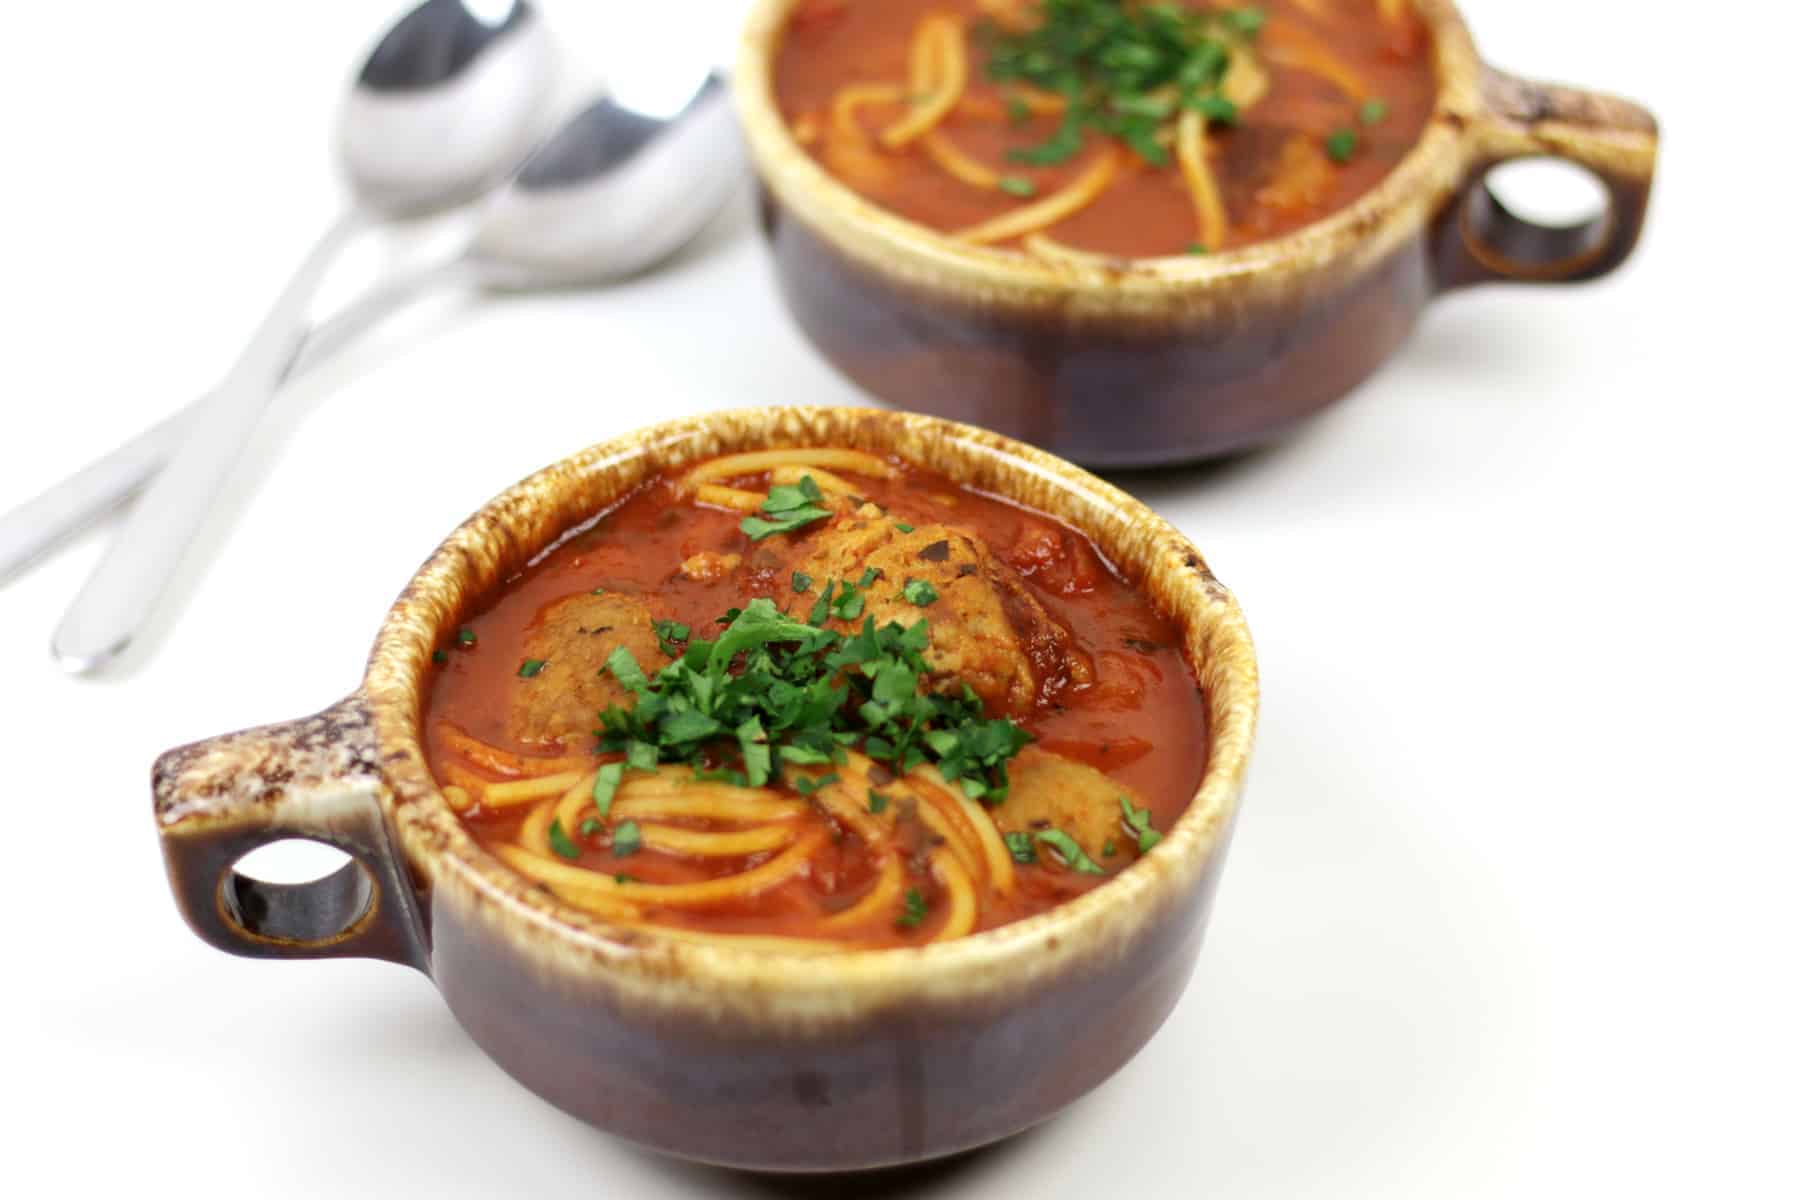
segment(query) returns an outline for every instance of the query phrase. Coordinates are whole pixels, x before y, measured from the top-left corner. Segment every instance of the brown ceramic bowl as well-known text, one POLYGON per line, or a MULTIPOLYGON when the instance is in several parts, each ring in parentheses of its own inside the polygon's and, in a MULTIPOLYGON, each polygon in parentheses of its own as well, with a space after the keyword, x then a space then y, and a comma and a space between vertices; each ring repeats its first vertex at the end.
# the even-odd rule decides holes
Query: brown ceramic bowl
POLYGON ((1657 153, 1657 124, 1647 111, 1621 99, 1517 79, 1484 65, 1456 8, 1446 0, 1413 0, 1433 34, 1440 87, 1435 109, 1414 149, 1378 186, 1336 214, 1287 236, 1223 253, 1074 265, 964 244, 874 205, 824 171, 793 139, 772 98, 771 67, 786 15, 798 0, 757 0, 739 56, 735 85, 739 110, 763 189, 764 222, 783 295, 805 333, 840 370, 879 399, 986 426, 1092 466, 1152 465, 1221 456, 1272 439, 1352 389, 1401 345, 1426 302, 1439 293, 1488 280, 1571 282, 1604 276, 1628 257, 1643 225, 1657 153), (1505 210, 1483 182, 1496 164, 1527 157, 1557 157, 1593 171, 1611 199, 1605 215, 1572 229, 1536 225, 1505 210))
POLYGON ((187 920, 202 938, 231 953, 272 958, 378 957, 427 971, 470 1036, 524 1085, 591 1124, 662 1152, 739 1167, 788 1171, 861 1169, 943 1156, 1000 1139, 1045 1119, 1104 1080, 1144 1045, 1175 1004, 1191 973, 1242 785, 1258 701, 1255 660, 1240 610, 1186 539, 1127 495, 1053 457, 994 434, 933 418, 862 409, 755 409, 667 423, 592 448, 538 473, 495 499, 450 536, 417 574, 386 618, 358 693, 313 718, 214 739, 167 753, 154 768, 155 812, 174 891, 187 920), (730 451, 804 445, 853 446, 927 463, 958 481, 1059 516, 1081 529, 1178 624, 1205 696, 1209 758, 1200 791, 1157 849, 1090 894, 1021 922, 943 945, 810 956, 681 941, 611 924, 561 903, 476 845, 440 795, 420 749, 423 685, 433 651, 497 586, 550 544, 652 473, 730 451), (296 886, 267 885, 236 873, 234 863, 259 845, 295 836, 339 846, 355 859, 331 878, 296 886))

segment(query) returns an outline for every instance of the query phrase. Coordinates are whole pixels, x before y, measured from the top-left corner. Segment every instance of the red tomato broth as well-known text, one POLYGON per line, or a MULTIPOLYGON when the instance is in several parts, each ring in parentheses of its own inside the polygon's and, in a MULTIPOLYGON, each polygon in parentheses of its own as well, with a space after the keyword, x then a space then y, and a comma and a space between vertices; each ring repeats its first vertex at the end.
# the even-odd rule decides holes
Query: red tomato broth
MULTIPOLYGON (((1236 127, 1212 126, 1218 149, 1211 165, 1229 216, 1229 233, 1220 250, 1274 238, 1308 225, 1350 204, 1381 181, 1416 143, 1436 101, 1437 83, 1428 36, 1409 3, 1384 20, 1380 0, 1270 0, 1255 4, 1269 20, 1250 48, 1287 39, 1322 44, 1361 80, 1366 93, 1354 97, 1319 74, 1257 55, 1272 84, 1266 96, 1242 110, 1236 127), (1312 150, 1299 175, 1289 172, 1285 198, 1272 188, 1291 145, 1312 150), (1343 163, 1329 161, 1325 140, 1342 129, 1356 133, 1356 151, 1343 163), (1386 107, 1379 121, 1363 120, 1363 102, 1373 97, 1386 107)), ((910 41, 921 20, 934 12, 964 17, 970 70, 963 102, 938 126, 966 155, 999 174, 1028 181, 1036 189, 1029 199, 968 185, 945 172, 915 143, 897 151, 878 151, 880 170, 854 177, 832 167, 825 137, 808 149, 843 181, 885 208, 944 234, 956 234, 1061 190, 1085 172, 1111 139, 1090 131, 1079 154, 1064 163, 1035 167, 1008 159, 1008 152, 1041 145, 1057 131, 1061 117, 1044 112, 1018 122, 999 116, 1014 85, 989 79, 976 32, 985 18, 981 0, 802 0, 790 18, 774 62, 775 101, 790 126, 829 129, 832 100, 847 86, 907 80, 910 41)), ((1167 256, 1189 252, 1197 238, 1194 202, 1175 163, 1154 167, 1135 153, 1123 152, 1115 181, 1097 200, 1044 230, 1070 248, 1120 257, 1167 256)), ((906 110, 905 102, 864 106, 857 122, 871 139, 906 110)), ((1175 0, 1185 8, 1218 10, 1251 7, 1175 0)))
MULTIPOLYGON (((895 460, 900 475, 892 480, 857 479, 862 494, 898 522, 947 525, 985 540, 996 557, 1017 567, 1031 593, 1096 661, 1097 682, 1014 718, 1044 749, 1091 765, 1138 794, 1156 830, 1167 832, 1185 809, 1204 776, 1206 722, 1202 695, 1180 648, 1180 633, 1103 560, 1084 536, 1051 518, 895 460)), ((428 758, 436 773, 458 756, 445 740, 445 724, 524 758, 544 757, 548 749, 510 737, 507 716, 519 688, 531 685, 519 673, 533 627, 548 605, 598 589, 639 595, 655 617, 690 624, 696 638, 713 636, 719 614, 761 595, 802 618, 819 590, 796 596, 784 561, 809 531, 753 542, 737 528, 744 514, 700 505, 665 476, 646 483, 504 584, 463 627, 475 636, 470 646, 448 636, 442 664, 434 669, 424 725, 428 758), (702 551, 743 554, 744 567, 721 579, 700 582, 680 574, 681 562, 702 551)), ((810 923, 850 906, 873 885, 877 868, 863 844, 816 808, 802 820, 834 833, 801 874, 753 897, 696 909, 654 908, 652 923, 711 933, 804 936, 810 923)), ((1017 887, 1006 897, 982 888, 977 931, 1017 921, 1098 886, 1137 857, 1136 842, 1121 823, 1114 857, 1100 859, 1107 877, 1075 873, 1041 848, 1035 865, 1017 865, 1017 887)), ((581 839, 578 866, 647 883, 685 883, 720 878, 774 858, 779 850, 738 858, 686 858, 643 850, 617 858, 608 847, 581 839)), ((911 945, 927 940, 944 918, 936 884, 910 871, 906 882, 928 896, 928 916, 915 928, 862 926, 849 943, 866 946, 911 945)), ((527 814, 524 807, 484 811, 479 804, 464 815, 468 829, 487 847, 513 843, 527 814)), ((767 475, 732 481, 732 486, 766 491, 767 475)), ((703 820, 670 821, 699 831, 722 827, 703 820)), ((653 676, 663 662, 642 663, 653 676)))

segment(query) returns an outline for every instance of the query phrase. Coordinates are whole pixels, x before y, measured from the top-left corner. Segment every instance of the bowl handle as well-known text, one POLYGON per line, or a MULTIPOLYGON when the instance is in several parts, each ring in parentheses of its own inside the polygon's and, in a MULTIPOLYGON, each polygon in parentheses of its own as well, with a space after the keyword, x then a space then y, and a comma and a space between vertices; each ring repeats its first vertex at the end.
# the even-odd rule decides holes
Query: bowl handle
POLYGON ((1491 68, 1483 68, 1482 108, 1469 127, 1476 151, 1460 193, 1438 231, 1435 258, 1439 287, 1449 289, 1487 281, 1573 282, 1593 279, 1611 272, 1629 256, 1642 231, 1659 149, 1657 123, 1651 112, 1628 100, 1567 87, 1530 82, 1491 68), (1556 227, 1534 223, 1507 210, 1484 182, 1488 171, 1501 162, 1530 157, 1560 158, 1595 173, 1610 199, 1605 213, 1575 227, 1556 227))
POLYGON ((233 954, 270 958, 372 957, 428 970, 428 945, 418 901, 378 803, 385 786, 366 700, 355 696, 316 715, 298 721, 230 734, 171 751, 160 758, 152 772, 155 812, 171 885, 184 918, 202 939, 233 954), (295 837, 341 848, 352 859, 331 875, 307 883, 283 884, 258 881, 234 869, 239 859, 259 846, 295 837))

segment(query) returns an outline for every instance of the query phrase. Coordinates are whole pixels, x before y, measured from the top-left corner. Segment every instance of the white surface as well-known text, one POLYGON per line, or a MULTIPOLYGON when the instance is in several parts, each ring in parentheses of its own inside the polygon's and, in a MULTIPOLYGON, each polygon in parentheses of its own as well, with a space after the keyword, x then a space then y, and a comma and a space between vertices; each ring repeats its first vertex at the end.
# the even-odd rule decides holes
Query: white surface
MULTIPOLYGON (((1584 290, 1482 290, 1437 304, 1401 359, 1352 399, 1276 450, 1224 468, 1125 481, 1193 536, 1246 605, 1261 651, 1267 698, 1252 788, 1198 974, 1164 1031, 1120 1076, 1044 1130, 946 1169, 859 1184, 785 1185, 662 1162, 588 1130, 514 1085, 463 1037, 424 977, 378 963, 269 964, 224 957, 189 936, 169 903, 148 815, 147 766, 163 747, 313 710, 351 689, 382 610, 437 539, 493 491, 572 449, 661 416, 760 401, 839 403, 857 398, 803 344, 777 304, 745 208, 669 274, 599 294, 432 307, 293 393, 156 656, 123 679, 75 683, 50 666, 46 638, 99 548, 92 539, 0 595, 0 703, 10 736, 7 984, 0 991, 9 1114, 0 1135, 12 1194, 252 1196, 841 1195, 1236 1197, 1791 1196, 1795 1194, 1797 803, 1793 294, 1795 172, 1781 61, 1797 30, 1785 5, 1679 21, 1618 0, 1470 0, 1471 19, 1494 62, 1649 98, 1665 121, 1666 151, 1651 231, 1622 275, 1584 290)), ((20 501, 214 378, 332 203, 325 142, 338 74, 359 52, 379 7, 345 1, 286 8, 197 0, 182 5, 33 4, 12 15, 6 72, 9 337, 0 375, 10 421, 0 444, 0 505, 20 501)), ((610 6, 563 0, 551 12, 565 26, 610 6)))

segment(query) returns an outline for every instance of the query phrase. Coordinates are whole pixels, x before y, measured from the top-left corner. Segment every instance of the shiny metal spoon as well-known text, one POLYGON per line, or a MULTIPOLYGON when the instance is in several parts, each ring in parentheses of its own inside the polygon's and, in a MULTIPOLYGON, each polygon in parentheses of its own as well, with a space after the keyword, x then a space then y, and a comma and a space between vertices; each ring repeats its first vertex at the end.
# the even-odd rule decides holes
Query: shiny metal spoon
POLYGON ((196 406, 166 467, 145 492, 53 636, 53 654, 68 671, 87 672, 112 661, 126 648, 164 593, 304 339, 306 310, 331 263, 352 238, 380 221, 421 216, 469 202, 514 168, 536 138, 549 92, 551 51, 544 26, 527 0, 426 0, 391 29, 368 58, 339 117, 339 157, 352 195, 351 203, 313 247, 220 385, 196 406))
MULTIPOLYGON (((722 79, 708 71, 672 94, 686 96, 678 102, 637 97, 625 92, 599 100, 571 118, 480 211, 477 233, 462 253, 392 280, 313 329, 290 366, 289 376, 309 370, 405 303, 436 287, 459 286, 514 291, 576 286, 626 276, 646 269, 691 241, 719 210, 744 175, 743 149, 722 79)), ((66 536, 119 505, 163 466, 206 401, 201 401, 161 423, 0 520, 0 580, 15 572, 66 536)))

